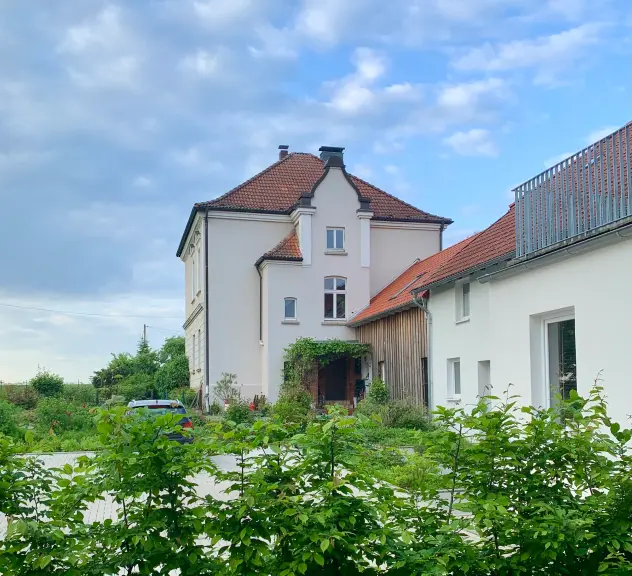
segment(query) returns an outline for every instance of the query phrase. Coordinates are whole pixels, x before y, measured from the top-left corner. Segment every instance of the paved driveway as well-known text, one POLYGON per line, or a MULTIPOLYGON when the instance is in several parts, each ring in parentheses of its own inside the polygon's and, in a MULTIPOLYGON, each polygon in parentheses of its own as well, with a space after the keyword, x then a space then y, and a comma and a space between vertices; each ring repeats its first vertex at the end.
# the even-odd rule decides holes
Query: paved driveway
MULTIPOLYGON (((102 500, 89 504, 85 517, 87 523, 100 522, 109 518, 115 521, 117 512, 116 503, 109 496, 102 500)), ((200 474, 195 476, 198 495, 203 496, 211 495, 219 499, 228 497, 223 493, 228 483, 216 482, 214 478, 207 474, 200 474)), ((75 461, 79 456, 92 454, 87 452, 79 453, 60 453, 36 455, 48 468, 62 467, 66 464, 74 465, 75 461)), ((221 470, 230 470, 236 468, 236 458, 232 456, 221 455, 212 458, 221 470)), ((4 537, 7 528, 6 517, 0 512, 0 538, 4 537)))

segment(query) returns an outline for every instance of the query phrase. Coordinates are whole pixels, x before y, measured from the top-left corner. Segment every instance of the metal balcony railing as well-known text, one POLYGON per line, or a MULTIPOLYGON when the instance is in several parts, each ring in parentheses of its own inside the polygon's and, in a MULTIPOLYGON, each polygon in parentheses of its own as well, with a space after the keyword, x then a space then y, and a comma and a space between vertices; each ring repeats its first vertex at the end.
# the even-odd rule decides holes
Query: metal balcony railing
POLYGON ((516 257, 518 258, 585 235, 632 215, 632 122, 615 132, 564 160, 514 189, 515 197, 516 232, 516 257))

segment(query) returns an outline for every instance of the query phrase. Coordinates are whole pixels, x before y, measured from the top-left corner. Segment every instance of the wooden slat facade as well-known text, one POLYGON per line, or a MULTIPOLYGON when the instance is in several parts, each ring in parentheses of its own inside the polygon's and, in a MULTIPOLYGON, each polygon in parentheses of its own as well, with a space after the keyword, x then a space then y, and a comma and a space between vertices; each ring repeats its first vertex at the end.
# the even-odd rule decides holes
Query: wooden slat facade
POLYGON ((420 404, 424 403, 425 378, 424 367, 427 356, 427 335, 425 314, 420 308, 414 307, 361 326, 356 329, 357 339, 362 343, 372 345, 372 366, 373 376, 377 378, 379 362, 384 362, 385 381, 388 386, 392 398, 398 400, 408 400, 420 404))

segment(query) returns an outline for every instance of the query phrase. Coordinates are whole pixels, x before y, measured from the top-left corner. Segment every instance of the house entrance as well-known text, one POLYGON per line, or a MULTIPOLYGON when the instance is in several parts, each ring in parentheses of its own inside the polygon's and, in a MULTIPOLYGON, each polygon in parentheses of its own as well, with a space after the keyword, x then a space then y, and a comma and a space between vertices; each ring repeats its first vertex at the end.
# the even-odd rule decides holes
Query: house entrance
POLYGON ((331 403, 336 403, 345 404, 348 399, 348 358, 341 358, 330 362, 320 369, 318 373, 319 395, 320 403, 324 404, 331 403))

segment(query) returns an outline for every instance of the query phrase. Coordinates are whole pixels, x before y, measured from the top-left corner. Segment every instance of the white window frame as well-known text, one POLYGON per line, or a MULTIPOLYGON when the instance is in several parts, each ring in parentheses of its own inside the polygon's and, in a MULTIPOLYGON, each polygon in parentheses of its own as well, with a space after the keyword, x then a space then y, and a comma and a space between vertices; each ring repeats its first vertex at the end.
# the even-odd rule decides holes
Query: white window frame
POLYGON ((328 294, 332 294, 333 302, 333 316, 329 318, 325 316, 325 297, 323 297, 323 316, 325 321, 332 321, 332 322, 344 320, 347 318, 347 278, 340 276, 325 276, 324 281, 331 279, 333 280, 333 289, 324 288, 324 295, 328 294), (345 305, 344 316, 337 316, 337 295, 344 295, 345 305), (345 289, 336 289, 336 280, 344 280, 345 284, 345 289))
POLYGON ((201 249, 200 245, 197 250, 197 258, 198 272, 197 277, 198 284, 196 294, 200 293, 203 287, 203 273, 204 267, 202 266, 201 249))
POLYGON ((462 282, 458 282, 455 286, 455 319, 456 323, 465 322, 469 321, 471 312, 471 296, 472 292, 471 283, 468 279, 462 282), (467 316, 465 313, 465 294, 464 288, 467 284, 468 288, 467 295, 468 307, 467 316))
POLYGON ((295 297, 285 297, 284 300, 284 320, 287 321, 295 321, 298 319, 297 298, 295 297), (286 305, 287 301, 293 301, 294 305, 294 316, 287 316, 286 313, 286 305))
POLYGON ((345 228, 341 227, 326 227, 326 251, 331 252, 344 252, 345 250, 346 237, 345 232, 345 228), (334 247, 328 247, 327 237, 329 231, 333 231, 334 247), (342 246, 337 246, 337 231, 342 231, 342 246))
POLYGON ((197 280, 196 275, 196 261, 194 256, 193 255, 191 262, 191 295, 192 301, 195 300, 196 294, 197 294, 196 287, 197 280))
POLYGON ((461 399, 462 391, 462 378, 461 361, 460 357, 456 357, 447 359, 447 390, 448 400, 457 401, 461 399), (458 365, 458 387, 459 389, 457 393, 457 390, 455 374, 456 376, 455 366, 458 365))
MULTIPOLYGON (((541 352, 543 360, 542 389, 543 398, 547 409, 551 407, 551 395, 549 378, 550 374, 550 362, 549 339, 549 325, 570 320, 576 320, 575 314, 566 312, 558 315, 552 315, 544 317, 542 321, 542 339, 543 347, 541 352)), ((574 345, 577 345, 576 340, 574 345)))
POLYGON ((197 371, 199 372, 201 371, 202 363, 202 346, 201 329, 198 329, 197 338, 198 353, 197 356, 197 371))
POLYGON ((196 370, 196 335, 197 334, 193 333, 192 338, 192 353, 191 370, 194 371, 196 370))

